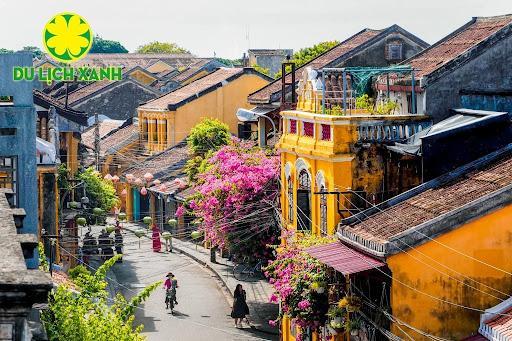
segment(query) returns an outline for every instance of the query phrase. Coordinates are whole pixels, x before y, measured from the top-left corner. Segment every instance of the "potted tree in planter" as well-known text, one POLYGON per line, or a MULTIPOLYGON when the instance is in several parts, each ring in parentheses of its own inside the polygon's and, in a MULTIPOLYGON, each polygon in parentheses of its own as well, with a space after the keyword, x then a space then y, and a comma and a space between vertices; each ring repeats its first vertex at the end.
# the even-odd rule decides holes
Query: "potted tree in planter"
POLYGON ((139 249, 140 247, 140 238, 146 234, 146 230, 141 228, 134 231, 136 232, 134 232, 135 236, 139 239, 139 249))

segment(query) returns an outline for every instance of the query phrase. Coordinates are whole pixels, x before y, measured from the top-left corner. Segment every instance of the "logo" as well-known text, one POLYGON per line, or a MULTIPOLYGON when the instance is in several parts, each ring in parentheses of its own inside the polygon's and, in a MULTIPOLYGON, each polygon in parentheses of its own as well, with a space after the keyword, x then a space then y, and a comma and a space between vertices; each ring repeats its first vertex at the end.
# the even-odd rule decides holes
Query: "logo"
POLYGON ((67 63, 75 62, 86 56, 92 45, 93 39, 92 31, 88 23, 80 15, 72 13, 66 12, 55 15, 45 26, 43 33, 43 43, 46 50, 52 58, 60 62, 67 63))

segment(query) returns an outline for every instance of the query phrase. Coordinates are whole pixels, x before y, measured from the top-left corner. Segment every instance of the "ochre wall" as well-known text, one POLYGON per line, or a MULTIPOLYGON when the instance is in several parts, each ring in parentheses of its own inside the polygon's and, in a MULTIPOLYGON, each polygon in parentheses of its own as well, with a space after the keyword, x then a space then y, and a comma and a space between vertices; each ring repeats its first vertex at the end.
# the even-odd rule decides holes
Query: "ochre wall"
MULTIPOLYGON (((501 302, 497 298, 506 299, 504 295, 485 287, 486 285, 509 295, 512 291, 512 280, 511 276, 460 254, 432 240, 405 253, 396 254, 388 258, 387 262, 392 274, 391 302, 392 314, 399 319, 417 328, 437 336, 449 339, 460 339, 476 332, 478 328, 480 313, 461 308, 435 300, 402 285, 399 281, 428 294, 459 304, 483 310, 487 309, 501 302), (448 274, 498 298, 480 292, 450 278, 448 274), (445 266, 444 268, 428 258, 429 256, 445 266), (453 271, 460 272, 471 279, 466 279, 453 271), (438 269, 446 274, 440 273, 432 268, 438 269), (475 283, 471 280, 477 281, 484 284, 475 283)), ((512 271, 512 204, 464 225, 434 239, 439 242, 474 258, 508 272, 512 271)), ((425 338, 405 328, 406 332, 417 340, 425 338)), ((393 324, 392 332, 403 337, 397 326, 393 324)))
POLYGON ((130 76, 138 81, 143 84, 148 85, 155 81, 157 79, 154 77, 152 77, 145 73, 139 70, 137 70, 130 73, 130 76))
POLYGON ((148 118, 152 119, 167 120, 167 126, 165 132, 163 129, 158 131, 156 124, 149 124, 149 128, 159 133, 161 137, 161 141, 165 141, 165 145, 159 145, 150 141, 150 136, 148 139, 148 149, 151 151, 161 151, 182 141, 189 135, 191 129, 200 122, 204 118, 216 118, 225 123, 229 126, 230 132, 236 135, 238 132, 238 120, 236 116, 236 111, 240 108, 250 108, 251 106, 247 101, 247 95, 259 89, 269 82, 264 79, 254 74, 244 74, 238 78, 215 90, 205 94, 181 106, 175 111, 168 111, 158 112, 139 110, 139 120, 144 123, 141 126, 141 134, 145 135, 142 130, 145 126, 144 119, 148 118))

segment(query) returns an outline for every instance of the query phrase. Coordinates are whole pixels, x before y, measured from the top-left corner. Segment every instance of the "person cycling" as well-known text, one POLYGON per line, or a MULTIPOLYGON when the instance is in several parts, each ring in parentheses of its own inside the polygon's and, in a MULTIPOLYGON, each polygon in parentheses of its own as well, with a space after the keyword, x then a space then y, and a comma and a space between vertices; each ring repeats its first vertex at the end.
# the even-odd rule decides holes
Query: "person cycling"
POLYGON ((165 301, 166 305, 166 309, 170 308, 169 307, 169 304, 171 304, 171 311, 173 307, 173 306, 178 304, 176 297, 176 290, 178 287, 178 283, 174 275, 170 272, 166 275, 167 279, 164 283, 164 287, 166 290, 166 297, 165 301))

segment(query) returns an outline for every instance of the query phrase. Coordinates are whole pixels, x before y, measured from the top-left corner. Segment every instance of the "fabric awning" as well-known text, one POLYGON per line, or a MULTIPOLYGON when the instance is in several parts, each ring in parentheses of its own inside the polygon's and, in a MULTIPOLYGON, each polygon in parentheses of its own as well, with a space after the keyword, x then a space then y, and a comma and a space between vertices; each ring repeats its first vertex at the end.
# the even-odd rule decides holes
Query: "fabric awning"
POLYGON ((305 251, 311 256, 330 267, 340 272, 344 275, 352 274, 368 270, 386 265, 385 263, 355 250, 339 242, 332 243, 308 248, 305 251))

